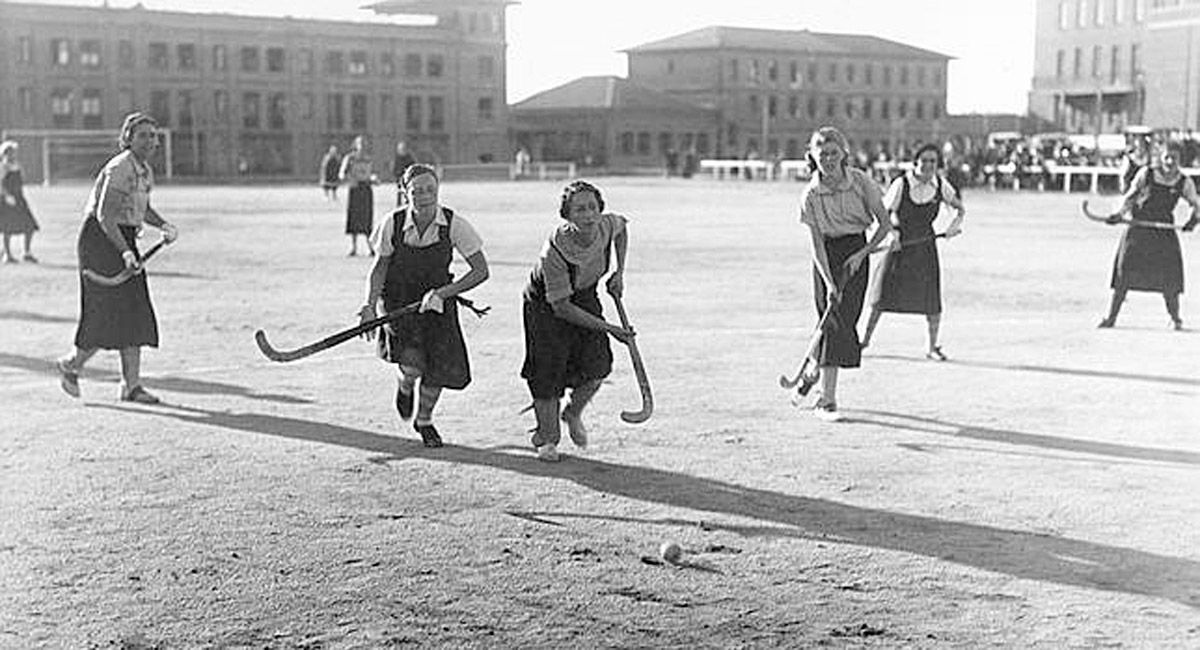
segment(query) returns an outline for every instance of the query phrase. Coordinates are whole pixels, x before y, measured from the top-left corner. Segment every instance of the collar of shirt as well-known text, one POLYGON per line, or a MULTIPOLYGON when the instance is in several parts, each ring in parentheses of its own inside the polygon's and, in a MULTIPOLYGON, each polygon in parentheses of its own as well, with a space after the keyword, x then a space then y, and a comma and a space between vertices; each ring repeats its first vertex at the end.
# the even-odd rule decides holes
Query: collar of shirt
POLYGON ((905 172, 909 182, 910 188, 925 187, 936 189, 937 185, 937 179, 936 175, 930 176, 928 180, 921 180, 913 170, 905 172))
MULTIPOLYGON (((409 206, 406 211, 404 221, 402 227, 403 232, 413 231, 418 229, 414 219, 413 210, 412 206, 409 206)), ((447 225, 447 221, 444 215, 444 212, 440 203, 436 205, 435 216, 431 225, 439 227, 447 225)))
POLYGON ((853 182, 849 168, 845 168, 842 181, 834 185, 827 184, 828 179, 818 170, 814 172, 814 176, 817 181, 815 185, 815 192, 822 194, 835 194, 850 191, 853 187, 853 182))

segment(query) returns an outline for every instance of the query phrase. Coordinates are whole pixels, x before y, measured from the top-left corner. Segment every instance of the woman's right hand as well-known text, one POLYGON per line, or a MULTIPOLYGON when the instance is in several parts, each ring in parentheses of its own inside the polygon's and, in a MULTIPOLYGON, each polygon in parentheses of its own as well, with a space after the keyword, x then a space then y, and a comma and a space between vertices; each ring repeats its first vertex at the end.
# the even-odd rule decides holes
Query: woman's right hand
POLYGON ((126 250, 121 255, 124 265, 126 270, 137 271, 141 265, 136 254, 131 250, 126 250))
POLYGON ((613 325, 608 329, 608 333, 620 342, 627 345, 633 342, 636 332, 631 328, 625 328, 613 325))
MULTIPOLYGON (((360 326, 378 317, 374 306, 370 305, 363 305, 359 312, 360 326)), ((363 332, 362 337, 368 341, 374 340, 375 330, 371 329, 363 332)))

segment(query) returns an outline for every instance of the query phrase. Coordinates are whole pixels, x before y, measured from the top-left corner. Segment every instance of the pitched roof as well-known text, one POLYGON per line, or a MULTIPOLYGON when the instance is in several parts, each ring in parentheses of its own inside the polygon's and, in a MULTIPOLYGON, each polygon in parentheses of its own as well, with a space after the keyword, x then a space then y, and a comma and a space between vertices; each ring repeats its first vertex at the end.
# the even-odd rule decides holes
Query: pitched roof
POLYGON ((892 57, 951 59, 948 55, 869 35, 812 32, 807 30, 781 30, 717 26, 711 26, 622 50, 627 53, 639 53, 692 50, 726 49, 767 50, 892 57))
POLYGON ((707 109, 655 90, 638 85, 625 78, 613 76, 585 76, 536 94, 512 106, 512 110, 531 109, 578 109, 627 108, 707 111, 707 109))

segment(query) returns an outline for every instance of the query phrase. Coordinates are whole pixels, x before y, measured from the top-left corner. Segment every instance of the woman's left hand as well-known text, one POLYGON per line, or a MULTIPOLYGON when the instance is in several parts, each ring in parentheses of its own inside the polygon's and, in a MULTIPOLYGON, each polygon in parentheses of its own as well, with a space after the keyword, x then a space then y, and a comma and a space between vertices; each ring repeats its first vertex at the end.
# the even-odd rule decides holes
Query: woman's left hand
POLYGON ((178 229, 173 224, 164 222, 161 227, 164 239, 168 244, 174 242, 178 237, 178 229))
POLYGON ((617 298, 621 298, 623 294, 623 272, 619 271, 612 273, 606 282, 606 287, 609 294, 617 298))
POLYGON ((962 233, 962 217, 960 216, 956 217, 947 228, 946 233, 946 237, 947 239, 955 237, 962 233))

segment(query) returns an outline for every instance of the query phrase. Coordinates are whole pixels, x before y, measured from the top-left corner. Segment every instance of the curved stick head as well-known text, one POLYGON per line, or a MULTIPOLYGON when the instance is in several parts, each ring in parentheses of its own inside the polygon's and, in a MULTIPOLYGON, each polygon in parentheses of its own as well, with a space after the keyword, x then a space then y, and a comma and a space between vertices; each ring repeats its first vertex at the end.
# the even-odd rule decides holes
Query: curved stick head
POLYGON ((285 360, 282 354, 271 346, 264 331, 260 329, 256 331, 254 336, 257 345, 261 352, 269 359, 273 361, 280 362, 285 360))
POLYGON ((651 416, 653 411, 652 406, 636 412, 630 411, 625 411, 621 412, 620 416, 623 421, 630 424, 638 424, 646 422, 651 416))

